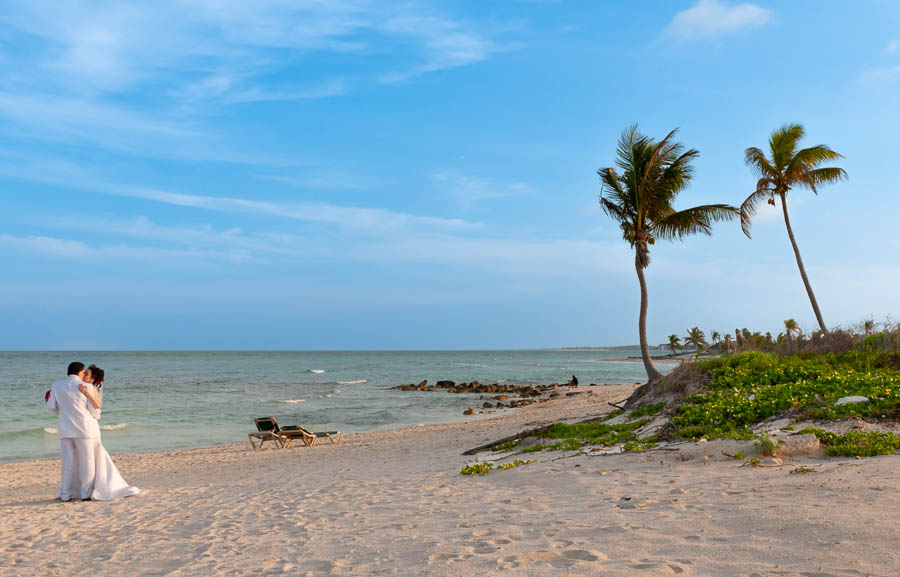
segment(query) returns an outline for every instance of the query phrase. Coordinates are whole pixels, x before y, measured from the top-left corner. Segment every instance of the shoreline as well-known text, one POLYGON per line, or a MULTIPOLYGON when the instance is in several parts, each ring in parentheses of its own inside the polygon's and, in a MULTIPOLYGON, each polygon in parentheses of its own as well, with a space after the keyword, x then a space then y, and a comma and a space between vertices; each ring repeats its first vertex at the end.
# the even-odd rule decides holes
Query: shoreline
POLYGON ((109 502, 55 502, 59 460, 0 464, 0 508, 9 512, 0 526, 0 552, 8 561, 0 574, 26 577, 104 574, 155 575, 430 575, 451 576, 475 574, 512 576, 575 575, 797 575, 817 567, 821 573, 841 577, 863 574, 884 577, 895 574, 900 560, 892 539, 900 528, 897 470, 899 455, 858 460, 804 458, 779 467, 746 467, 722 455, 718 442, 687 444, 676 451, 652 451, 599 457, 558 452, 528 454, 536 463, 479 477, 461 476, 459 468, 474 461, 461 452, 528 428, 561 420, 573 421, 604 414, 634 386, 580 387, 585 393, 465 422, 367 432, 345 436, 340 444, 252 451, 247 442, 201 448, 118 455, 114 458, 126 479, 149 493, 109 502), (799 463, 815 473, 789 474, 799 463))
MULTIPOLYGON (((435 422, 393 428, 375 429, 344 434, 344 439, 351 438, 355 436, 396 431, 412 431, 437 426, 454 425, 472 423, 513 413, 528 405, 498 408, 486 410, 478 410, 472 414, 462 414, 435 422)), ((109 453, 116 458, 140 455, 167 454, 182 452, 200 451, 233 446, 238 447, 247 441, 229 441, 217 444, 187 447, 154 448, 143 451, 130 451, 119 453, 109 453)), ((61 457, 47 458, 36 457, 9 461, 0 461, 0 470, 7 465, 26 463, 39 463, 61 461, 61 457)), ((610 385, 600 384, 582 385, 582 388, 589 390, 600 387, 633 387, 633 385, 617 384, 610 385)), ((541 402, 549 402, 557 400, 548 396, 541 396, 541 402)), ((53 436, 58 442, 58 436, 56 432, 50 433, 45 430, 45 434, 53 436)), ((255 432, 251 425, 247 427, 247 433, 255 432)), ((474 404, 481 402, 482 398, 472 400, 474 404)))

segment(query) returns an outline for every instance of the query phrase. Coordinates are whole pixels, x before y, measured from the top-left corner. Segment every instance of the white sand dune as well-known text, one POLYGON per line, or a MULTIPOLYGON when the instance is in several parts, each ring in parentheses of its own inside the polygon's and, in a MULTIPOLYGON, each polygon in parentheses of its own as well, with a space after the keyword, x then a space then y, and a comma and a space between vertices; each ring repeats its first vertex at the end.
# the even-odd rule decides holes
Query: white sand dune
POLYGON ((555 419, 599 414, 607 410, 606 400, 626 397, 630 387, 580 388, 595 393, 529 406, 510 414, 480 421, 346 436, 340 445, 254 452, 245 444, 199 450, 118 456, 115 460, 130 483, 151 490, 148 494, 110 502, 55 503, 59 461, 0 465, 0 575, 32 576, 169 575, 246 575, 633 576, 741 576, 894 577, 900 574, 900 553, 895 540, 900 531, 900 458, 804 460, 816 473, 790 476, 794 464, 779 468, 750 468, 712 453, 708 463, 695 451, 665 451, 598 457, 537 453, 538 463, 477 478, 460 476, 459 469, 472 460, 460 451, 555 419))

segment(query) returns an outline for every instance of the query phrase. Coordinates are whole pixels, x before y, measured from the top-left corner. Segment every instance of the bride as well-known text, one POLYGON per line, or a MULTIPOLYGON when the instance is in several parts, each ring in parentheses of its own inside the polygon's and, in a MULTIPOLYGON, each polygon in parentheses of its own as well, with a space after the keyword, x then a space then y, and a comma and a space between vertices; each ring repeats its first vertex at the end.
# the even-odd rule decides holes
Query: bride
MULTIPOLYGON (((96 470, 94 488, 91 496, 91 500, 110 500, 142 493, 142 491, 136 487, 128 485, 118 470, 111 457, 103 446, 102 442, 98 442, 95 451, 95 464, 96 470)), ((102 404, 102 384, 105 375, 103 370, 92 364, 86 371, 83 380, 86 384, 79 385, 79 389, 96 409, 100 409, 102 404)))

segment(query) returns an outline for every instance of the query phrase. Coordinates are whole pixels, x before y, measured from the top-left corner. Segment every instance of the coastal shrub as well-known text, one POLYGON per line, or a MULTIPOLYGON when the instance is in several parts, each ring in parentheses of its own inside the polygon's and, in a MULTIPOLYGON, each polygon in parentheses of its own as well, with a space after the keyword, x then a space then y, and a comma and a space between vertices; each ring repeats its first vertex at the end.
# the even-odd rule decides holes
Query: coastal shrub
POLYGON ((516 458, 513 462, 499 465, 498 469, 505 470, 537 462, 537 460, 527 460, 523 461, 516 458))
POLYGON ((664 401, 661 402, 634 409, 630 414, 630 418, 635 418, 655 415, 662 411, 666 404, 664 401))
POLYGON ((475 463, 475 464, 464 466, 461 471, 461 475, 473 475, 471 476, 480 475, 484 475, 490 472, 490 470, 494 467, 494 463, 475 463))
POLYGON ((791 411, 805 418, 819 418, 836 419, 851 416, 897 418, 900 413, 900 373, 885 366, 893 352, 877 350, 808 356, 797 355, 782 357, 769 353, 752 352, 699 362, 697 367, 708 373, 710 380, 704 392, 690 395, 680 407, 671 422, 676 436, 690 439, 732 437, 747 438, 750 426, 780 413, 791 411), (870 402, 832 406, 839 398, 854 395, 866 396, 870 402))
POLYGON ((807 474, 816 472, 816 470, 805 466, 801 466, 796 468, 789 471, 789 474, 795 475, 798 474, 807 474))
POLYGON ((606 421, 611 420, 616 417, 624 413, 624 409, 615 409, 609 413, 605 416, 603 420, 606 421))
POLYGON ((494 447, 494 451, 501 452, 509 452, 516 447, 521 443, 521 439, 514 439, 514 440, 502 443, 494 447))
POLYGON ((520 452, 523 453, 538 452, 546 450, 553 451, 553 450, 574 451, 580 450, 582 446, 582 442, 580 440, 573 438, 568 438, 552 444, 545 445, 540 443, 524 449, 520 452))
POLYGON ((623 452, 642 451, 653 448, 654 448, 658 445, 659 439, 659 435, 655 435, 638 440, 626 442, 623 446, 623 452))
POLYGON ((763 436, 754 443, 754 447, 758 454, 769 457, 771 457, 775 455, 781 442, 775 442, 767 436, 763 436))
POLYGON ((889 432, 866 432, 854 430, 848 431, 842 435, 817 428, 810 427, 797 432, 796 434, 814 434, 825 447, 825 455, 830 456, 859 456, 863 457, 892 454, 900 448, 900 436, 889 432))
POLYGON ((561 439, 579 439, 591 444, 600 444, 608 446, 634 440, 638 436, 633 432, 648 423, 650 419, 646 419, 612 425, 594 422, 569 424, 565 423, 556 423, 544 432, 538 435, 542 437, 561 439))

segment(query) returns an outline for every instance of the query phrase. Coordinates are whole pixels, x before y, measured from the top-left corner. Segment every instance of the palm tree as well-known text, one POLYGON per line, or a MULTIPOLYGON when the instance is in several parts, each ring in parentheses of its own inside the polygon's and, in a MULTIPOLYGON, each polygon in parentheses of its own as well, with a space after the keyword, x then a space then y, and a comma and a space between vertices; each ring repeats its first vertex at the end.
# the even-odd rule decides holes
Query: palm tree
POLYGON ((789 350, 793 351, 793 337, 795 333, 799 335, 800 333, 800 329, 796 319, 790 318, 784 321, 786 339, 787 339, 789 350))
POLYGON ((685 343, 693 345, 696 349, 696 356, 699 357, 702 347, 707 344, 706 341, 704 332, 697 327, 694 327, 688 331, 688 333, 685 338, 685 343))
POLYGON ((800 124, 786 124, 772 133, 769 142, 771 158, 767 158, 763 151, 753 146, 745 150, 745 162, 758 177, 756 189, 743 203, 740 210, 742 228, 748 239, 751 220, 756 211, 757 204, 765 200, 774 207, 776 195, 780 199, 789 238, 793 248, 800 273, 819 325, 824 334, 828 332, 803 264, 790 222, 786 200, 788 192, 794 187, 806 187, 816 194, 818 186, 846 179, 848 174, 840 167, 818 167, 824 162, 843 158, 824 144, 797 150, 799 140, 806 134, 800 124))
POLYGON ((717 344, 720 340, 720 334, 716 331, 712 331, 711 334, 711 338, 713 345, 717 344))
POLYGON ((726 333, 723 338, 723 343, 725 347, 726 352, 730 352, 731 348, 732 340, 731 334, 730 333, 726 333))
POLYGON ((873 334, 875 329, 875 321, 871 319, 867 319, 863 321, 863 328, 865 336, 869 336, 873 334))
POLYGON ((677 211, 672 206, 677 195, 689 185, 693 171, 692 162, 700 153, 693 149, 685 150, 682 144, 674 141, 675 129, 659 142, 638 132, 636 124, 624 131, 618 142, 616 166, 598 170, 602 183, 600 202, 606 214, 618 222, 624 237, 635 251, 635 267, 641 289, 641 299, 639 319, 639 336, 643 362, 650 382, 658 381, 662 376, 651 361, 646 332, 648 296, 644 272, 650 261, 649 248, 658 239, 673 240, 697 233, 711 235, 713 222, 735 218, 738 213, 737 208, 723 204, 704 205, 677 211))
POLYGON ((677 349, 681 348, 681 344, 680 337, 677 335, 673 334, 669 336, 669 346, 672 352, 672 356, 676 355, 675 354, 677 349))

